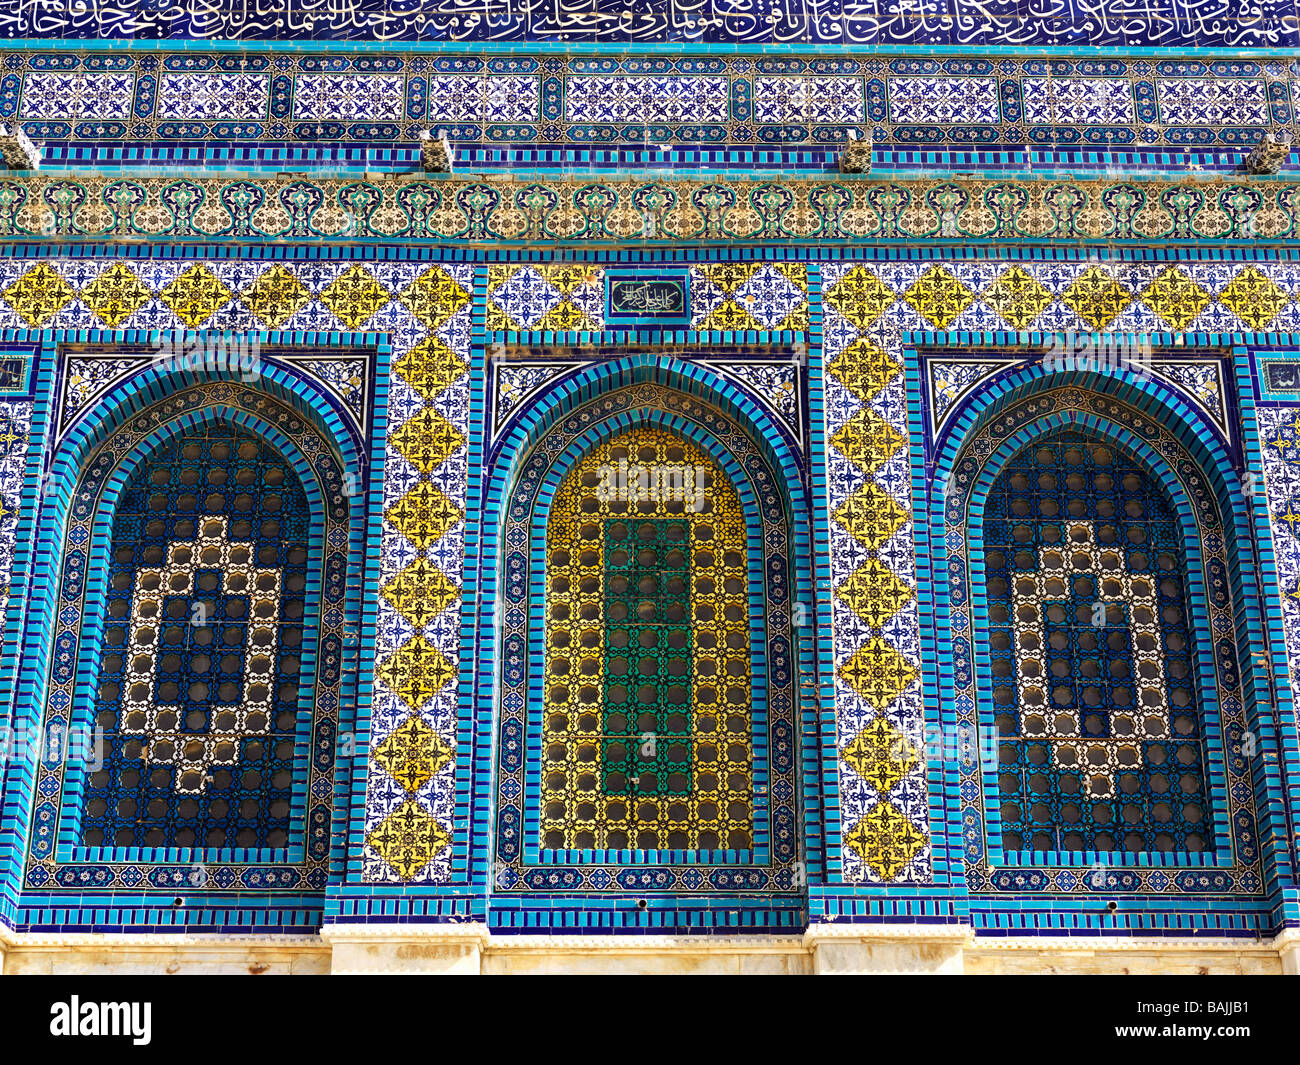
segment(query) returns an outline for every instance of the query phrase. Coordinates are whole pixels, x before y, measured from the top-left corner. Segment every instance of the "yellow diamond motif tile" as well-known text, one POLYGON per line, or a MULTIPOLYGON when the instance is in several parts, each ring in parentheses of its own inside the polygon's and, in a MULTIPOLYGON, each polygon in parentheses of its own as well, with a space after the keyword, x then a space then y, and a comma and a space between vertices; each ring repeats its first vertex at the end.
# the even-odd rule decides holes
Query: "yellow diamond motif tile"
POLYGON ((882 717, 876 717, 841 751, 841 758, 860 776, 884 796, 919 763, 919 753, 913 743, 882 717))
POLYGON ((853 267, 840 281, 826 291, 823 301, 861 330, 865 330, 894 303, 897 297, 895 292, 864 266, 859 265, 853 267))
POLYGON ((1182 330, 1196 318, 1210 301, 1210 294, 1176 267, 1170 267, 1157 276, 1141 293, 1141 301, 1150 309, 1177 330, 1182 330))
POLYGON ((415 792, 452 760, 454 752, 430 726, 416 716, 411 716, 374 749, 373 760, 409 792, 415 792))
POLYGON ((1016 329, 1027 329, 1053 301, 1052 293, 1020 266, 1013 266, 1001 274, 981 293, 981 300, 1016 329))
POLYGON ((413 878, 451 844, 450 833, 441 825, 415 800, 407 800, 377 826, 367 837, 367 845, 387 863, 402 879, 409 880, 413 878))
POLYGON ((600 327, 595 323, 577 306, 571 300, 565 299, 552 308, 530 328, 536 331, 555 331, 564 332, 599 331, 600 327))
POLYGON ((929 269, 903 293, 903 297, 906 303, 939 329, 944 329, 972 304, 975 298, 971 290, 942 266, 934 266, 929 269))
POLYGON ((1218 299, 1252 329, 1261 330, 1267 327, 1288 302, 1288 295, 1269 278, 1255 267, 1249 266, 1240 271, 1228 286, 1219 293, 1218 299))
POLYGON ((177 316, 181 321, 192 328, 198 328, 235 297, 230 289, 203 264, 194 264, 159 292, 160 298, 177 316))
POLYGON ((704 279, 725 294, 733 294, 738 288, 752 277, 759 265, 755 263, 725 263, 700 267, 700 272, 704 279))
POLYGON ((423 628, 461 596, 461 589, 425 558, 419 557, 384 584, 382 591, 384 598, 417 629, 423 628))
POLYGON ((427 400, 431 400, 466 374, 468 366, 437 337, 428 337, 394 362, 394 370, 427 400))
POLYGON ((41 263, 24 274, 4 289, 3 294, 6 301, 21 318, 31 327, 39 327, 51 319, 75 297, 75 291, 49 264, 41 263))
POLYGON ((868 481, 855 491, 833 512, 833 516, 842 527, 865 547, 874 552, 902 526, 908 515, 891 496, 873 481, 868 481))
POLYGON ((849 831, 846 842, 882 880, 893 880, 926 846, 926 835, 907 819, 901 811, 888 801, 881 801, 849 831))
POLYGON ((874 636, 864 643, 862 647, 839 667, 839 676, 877 711, 884 711, 906 688, 916 676, 916 670, 888 642, 874 636))
POLYGON ((405 536, 416 548, 421 550, 437 541, 464 516, 448 497, 428 482, 420 482, 385 511, 386 519, 405 536))
POLYGON ((114 263, 80 291, 80 297, 83 303, 110 328, 115 328, 133 314, 151 298, 152 292, 124 263, 114 263))
POLYGON ((880 468, 905 442, 904 438, 871 408, 864 407, 851 417, 831 439, 831 443, 864 472, 870 473, 880 468))
POLYGON ((390 301, 391 297, 387 290, 362 266, 354 265, 342 274, 321 293, 320 300, 340 322, 350 329, 359 329, 390 301))
POLYGON ((1099 266, 1093 265, 1083 272, 1066 291, 1061 299, 1096 330, 1101 331, 1131 304, 1133 294, 1099 266))
POLYGON ((265 271, 241 292, 240 301, 260 320, 270 329, 278 328, 310 301, 310 292, 294 274, 284 267, 276 265, 265 271))
POLYGON ((436 330, 468 304, 470 296, 454 278, 438 267, 430 267, 420 275, 398 295, 399 301, 430 330, 436 330))
POLYGON ((867 403, 884 388, 901 370, 900 364, 882 348, 863 338, 859 338, 849 345, 827 365, 827 371, 838 380, 861 402, 867 403))
POLYGON ((842 581, 835 590, 836 596, 853 610, 862 620, 878 630, 914 599, 914 590, 897 576, 877 558, 870 558, 842 581))
POLYGON ((760 331, 764 328, 761 323, 733 299, 727 299, 714 308, 699 328, 704 330, 727 331, 760 331))
POLYGON ((536 268, 543 278, 551 284, 560 294, 570 295, 580 288, 586 286, 593 286, 599 283, 601 276, 594 267, 583 264, 547 264, 536 268))
POLYGON ((421 635, 416 635, 378 666, 378 676, 385 685, 402 699, 413 713, 417 711, 457 677, 455 667, 436 647, 421 635))
POLYGON ((434 410, 426 408, 402 425, 390 438, 393 446, 419 470, 424 473, 429 473, 465 444, 464 438, 454 426, 434 410))

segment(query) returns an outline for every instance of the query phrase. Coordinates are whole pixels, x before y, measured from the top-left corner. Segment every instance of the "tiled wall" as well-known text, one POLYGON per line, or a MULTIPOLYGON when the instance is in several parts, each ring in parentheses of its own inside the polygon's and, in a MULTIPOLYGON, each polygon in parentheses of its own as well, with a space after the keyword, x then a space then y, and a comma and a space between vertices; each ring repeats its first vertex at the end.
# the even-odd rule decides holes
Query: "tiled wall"
POLYGON ((908 166, 915 152, 942 152, 954 168, 977 160, 982 168, 1023 169, 1036 165, 1093 168, 1127 160, 1146 166, 1229 165, 1269 127, 1295 128, 1296 74, 1286 59, 1254 58, 1041 57, 738 57, 521 53, 500 56, 358 51, 264 53, 135 49, 129 51, 19 51, 4 57, 0 118, 16 118, 55 162, 111 164, 185 159, 185 150, 208 150, 204 158, 265 165, 311 160, 320 165, 400 168, 415 165, 415 136, 424 128, 443 130, 456 144, 463 167, 616 165, 640 148, 642 165, 769 166, 768 151, 786 168, 824 170, 833 166, 832 152, 852 136, 875 138, 879 165, 908 166))
MULTIPOLYGON (((1300 333, 1300 273, 1289 255, 1257 253, 1246 259, 1204 250, 1151 262, 1141 249, 1103 254, 1004 248, 995 255, 875 251, 690 249, 682 263, 654 263, 640 255, 482 255, 475 264, 451 254, 357 246, 341 257, 298 245, 276 253, 179 246, 126 256, 89 244, 60 255, 13 254, 0 261, 0 323, 15 346, 14 401, 32 406, 47 447, 107 409, 150 363, 119 356, 100 365, 91 355, 179 329, 258 333, 276 360, 372 423, 386 472, 372 500, 379 526, 365 595, 377 627, 363 642, 360 669, 375 693, 357 715, 358 770, 337 800, 348 861, 315 888, 242 893, 239 913, 218 892, 201 910, 155 913, 124 884, 150 870, 135 857, 116 861, 111 877, 75 890, 29 861, 30 781, 11 770, 6 817, 13 918, 41 925, 157 925, 206 919, 223 926, 279 927, 318 920, 322 903, 337 919, 361 919, 375 906, 401 919, 486 913, 516 929, 596 921, 601 927, 790 927, 804 907, 821 920, 876 914, 954 920, 967 911, 992 928, 1020 920, 1093 925, 1092 886, 1065 867, 1039 883, 1039 870, 1016 870, 1045 916, 1028 918, 1005 877, 988 879, 957 811, 982 808, 980 776, 957 773, 962 758, 926 732, 945 728, 943 689, 953 653, 934 642, 936 541, 925 516, 935 447, 958 433, 980 395, 1040 373, 1043 337, 1145 336, 1157 347, 1130 399, 1184 409, 1214 440, 1240 483, 1267 476, 1268 497, 1241 504, 1263 550, 1261 628, 1241 635, 1245 650, 1275 640, 1266 711, 1247 702, 1223 717, 1223 746, 1233 761, 1236 834, 1208 868, 1171 859, 1106 887, 1143 897, 1123 926, 1158 930, 1182 922, 1231 932, 1270 926, 1270 886, 1289 878, 1290 854, 1266 841, 1287 806, 1272 762, 1239 751, 1244 723, 1290 736, 1290 663, 1279 654, 1300 572, 1292 536, 1290 404, 1300 397, 1300 365, 1280 338, 1300 333), (832 591, 831 612, 801 636, 824 665, 806 702, 804 781, 827 780, 823 792, 805 792, 806 894, 739 897, 732 888, 702 881, 691 900, 660 894, 646 909, 622 910, 640 881, 611 879, 609 862, 549 870, 586 901, 557 902, 543 878, 505 888, 484 849, 494 806, 493 662, 474 658, 494 611, 481 568, 460 562, 483 534, 487 461, 509 451, 512 430, 573 388, 589 403, 632 373, 616 360, 645 348, 707 382, 713 394, 761 410, 803 471, 791 474, 813 502, 811 573, 832 591), (680 326, 614 322, 605 282, 613 262, 632 276, 679 280, 692 309, 680 326), (376 344, 387 352, 370 382, 330 359, 376 344), (1246 846, 1242 817, 1266 844, 1246 846)), ((27 513, 38 497, 19 498, 19 478, 27 467, 25 420, 8 433, 6 509, 27 513)), ((11 602, 0 683, 13 691, 23 610, 11 602)))

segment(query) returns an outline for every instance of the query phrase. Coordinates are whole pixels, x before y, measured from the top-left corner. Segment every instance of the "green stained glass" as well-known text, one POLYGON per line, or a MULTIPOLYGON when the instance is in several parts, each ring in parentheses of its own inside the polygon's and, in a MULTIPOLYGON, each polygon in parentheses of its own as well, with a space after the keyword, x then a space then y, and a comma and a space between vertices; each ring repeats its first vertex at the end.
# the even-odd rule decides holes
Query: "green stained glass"
POLYGON ((604 529, 604 574, 605 622, 603 728, 601 759, 603 786, 607 795, 687 795, 692 791, 690 529, 685 520, 607 520, 604 529))

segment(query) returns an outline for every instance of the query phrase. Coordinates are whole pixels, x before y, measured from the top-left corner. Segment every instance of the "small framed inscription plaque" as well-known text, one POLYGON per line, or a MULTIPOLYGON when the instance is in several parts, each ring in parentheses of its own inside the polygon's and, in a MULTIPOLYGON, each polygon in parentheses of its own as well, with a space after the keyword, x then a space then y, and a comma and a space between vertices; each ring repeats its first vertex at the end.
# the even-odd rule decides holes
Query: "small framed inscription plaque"
POLYGON ((689 278, 684 270, 678 273, 617 271, 607 272, 607 321, 612 325, 658 324, 685 325, 690 323, 689 292, 689 278))

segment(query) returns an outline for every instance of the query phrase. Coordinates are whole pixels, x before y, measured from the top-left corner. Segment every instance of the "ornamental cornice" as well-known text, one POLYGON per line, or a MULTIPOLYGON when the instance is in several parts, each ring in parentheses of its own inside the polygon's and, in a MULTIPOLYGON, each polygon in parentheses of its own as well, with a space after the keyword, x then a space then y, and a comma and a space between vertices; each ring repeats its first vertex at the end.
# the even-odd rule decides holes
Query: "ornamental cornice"
POLYGON ((286 175, 237 177, 13 174, 0 175, 0 240, 114 240, 435 241, 493 245, 504 243, 634 245, 658 242, 955 242, 985 241, 1287 242, 1300 238, 1300 183, 1278 179, 1228 179, 1221 176, 1082 180, 1049 178, 1024 180, 843 178, 771 180, 524 180, 380 175, 349 179, 286 175))

